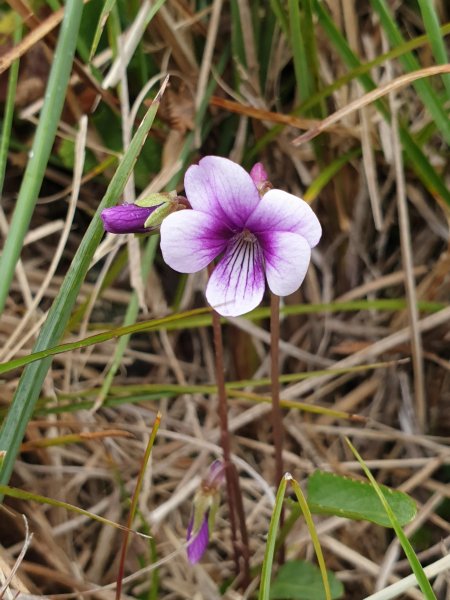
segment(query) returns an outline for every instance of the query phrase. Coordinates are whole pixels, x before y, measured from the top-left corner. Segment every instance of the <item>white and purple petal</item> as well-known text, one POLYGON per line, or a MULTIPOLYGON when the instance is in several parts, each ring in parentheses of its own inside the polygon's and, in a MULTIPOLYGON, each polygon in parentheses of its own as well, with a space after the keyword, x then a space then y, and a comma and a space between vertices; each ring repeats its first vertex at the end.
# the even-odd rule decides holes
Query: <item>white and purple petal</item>
POLYGON ((311 250, 309 244, 304 237, 295 233, 287 232, 268 232, 259 238, 264 253, 266 277, 270 289, 275 295, 284 296, 291 294, 299 288, 305 276, 310 262, 311 250))
POLYGON ((188 559, 191 564, 196 564, 203 556, 207 548, 209 541, 208 511, 204 517, 198 531, 192 531, 194 518, 192 517, 189 523, 187 531, 187 542, 188 540, 187 553, 188 559))
POLYGON ((164 260, 170 267, 179 272, 186 273, 193 273, 199 271, 205 267, 224 250, 227 244, 227 232, 223 230, 220 223, 213 216, 197 211, 187 209, 172 214, 165 218, 161 225, 161 249, 164 260))
POLYGON ((214 270, 209 280, 206 290, 206 298, 210 305, 220 314, 224 316, 239 316, 252 310, 259 305, 264 295, 265 283, 262 252, 259 243, 254 239, 250 241, 246 240, 244 235, 238 235, 227 246, 225 253, 214 270))
POLYGON ((223 224, 234 231, 241 229, 259 202, 260 198, 258 191, 250 175, 239 165, 225 158, 214 156, 208 156, 199 161, 199 165, 193 165, 187 170, 184 181, 186 195, 191 205, 194 210, 208 213, 222 220, 223 224))
POLYGON ((256 234, 273 231, 282 231, 295 233, 304 237, 311 248, 317 245, 320 239, 322 231, 321 226, 314 212, 306 202, 299 198, 293 195, 278 189, 272 189, 265 194, 247 221, 246 226, 249 230, 256 234))

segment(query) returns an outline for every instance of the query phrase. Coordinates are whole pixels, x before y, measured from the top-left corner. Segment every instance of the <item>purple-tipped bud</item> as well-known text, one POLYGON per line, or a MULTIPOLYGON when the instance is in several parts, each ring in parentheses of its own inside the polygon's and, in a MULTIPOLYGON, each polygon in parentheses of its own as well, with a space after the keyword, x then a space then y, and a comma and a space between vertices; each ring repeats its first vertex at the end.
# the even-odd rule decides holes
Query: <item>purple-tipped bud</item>
POLYGON ((268 180, 268 176, 266 171, 262 163, 258 161, 252 168, 250 172, 251 177, 257 187, 268 180))
POLYGON ((104 209, 100 215, 103 221, 104 229, 108 232, 117 234, 134 233, 148 233, 153 228, 146 228, 145 223, 149 217, 159 206, 143 207, 132 204, 122 204, 116 206, 104 209))
POLYGON ((191 518, 187 531, 187 542, 188 540, 187 553, 188 559, 191 564, 196 564, 201 559, 207 548, 209 541, 209 526, 208 521, 209 511, 205 513, 205 514, 202 522, 200 528, 196 531, 194 536, 192 536, 192 532, 194 520, 194 517, 191 518))
POLYGON ((209 466, 208 472, 202 482, 202 490, 204 494, 213 494, 217 493, 225 481, 225 465, 221 460, 217 459, 209 466))
POLYGON ((209 536, 214 527, 215 515, 220 502, 220 488, 223 484, 225 480, 225 466, 223 462, 219 460, 215 460, 210 466, 207 473, 200 486, 195 496, 192 515, 187 530, 187 553, 188 559, 191 564, 195 564, 201 559, 207 548, 209 541, 209 536))
POLYGON ((250 175, 260 194, 262 196, 273 187, 268 178, 267 173, 262 163, 258 162, 251 168, 250 175))

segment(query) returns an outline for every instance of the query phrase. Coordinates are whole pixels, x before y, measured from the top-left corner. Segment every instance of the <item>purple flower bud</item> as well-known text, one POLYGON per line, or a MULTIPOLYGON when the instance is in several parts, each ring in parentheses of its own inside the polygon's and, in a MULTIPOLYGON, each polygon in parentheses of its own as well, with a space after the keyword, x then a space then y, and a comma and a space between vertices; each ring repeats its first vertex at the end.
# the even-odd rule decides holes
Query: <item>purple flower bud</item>
POLYGON ((261 197, 273 187, 270 181, 269 181, 267 173, 262 163, 260 162, 255 164, 252 168, 250 172, 250 176, 258 191, 261 197))
POLYGON ((192 517, 189 523, 187 531, 187 542, 188 540, 187 553, 188 559, 191 564, 196 564, 201 559, 207 548, 209 541, 209 524, 208 522, 209 510, 204 515, 200 528, 192 535, 194 521, 194 517, 192 517))
POLYGON ((250 176, 258 189, 264 184, 268 181, 268 176, 266 171, 262 163, 258 161, 252 168, 250 172, 250 176))
POLYGON ((220 459, 216 459, 209 467, 206 475, 202 482, 202 487, 203 493, 209 494, 213 494, 218 491, 225 481, 225 467, 224 463, 220 459))
POLYGON ((144 225, 148 218, 159 206, 143 207, 132 204, 122 204, 116 206, 104 209, 100 215, 103 221, 104 229, 108 232, 117 234, 134 233, 145 233, 151 231, 152 228, 146 228, 144 225))
POLYGON ((209 541, 209 535, 213 530, 216 512, 220 502, 220 489, 225 480, 225 464, 220 460, 215 460, 209 467, 207 472, 195 496, 192 514, 188 525, 186 538, 188 543, 187 550, 188 559, 191 564, 195 564, 201 559, 207 548, 209 541))

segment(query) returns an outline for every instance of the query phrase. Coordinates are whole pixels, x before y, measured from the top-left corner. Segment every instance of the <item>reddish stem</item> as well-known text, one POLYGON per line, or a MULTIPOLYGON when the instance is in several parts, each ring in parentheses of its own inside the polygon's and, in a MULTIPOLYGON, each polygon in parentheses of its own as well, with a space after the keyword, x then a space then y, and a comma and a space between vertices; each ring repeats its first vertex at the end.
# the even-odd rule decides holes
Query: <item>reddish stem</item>
POLYGON ((213 333, 215 352, 216 382, 218 391, 218 401, 221 442, 225 467, 226 483, 230 517, 231 533, 237 577, 242 574, 242 586, 247 587, 250 581, 248 538, 239 479, 236 469, 231 460, 231 452, 230 435, 228 427, 228 415, 227 396, 225 384, 223 353, 223 344, 220 320, 219 314, 213 311, 212 316, 213 333), (238 540, 238 530, 241 533, 238 540))
MULTIPOLYGON (((279 350, 280 328, 279 313, 280 301, 279 296, 271 293, 271 319, 270 323, 271 339, 271 380, 272 414, 273 438, 275 457, 275 488, 277 489, 284 475, 283 459, 282 455, 284 435, 280 402, 279 365, 279 350)), ((279 553, 279 562, 284 563, 284 546, 281 546, 279 553)), ((282 510, 280 517, 280 528, 284 522, 284 510, 282 510)))

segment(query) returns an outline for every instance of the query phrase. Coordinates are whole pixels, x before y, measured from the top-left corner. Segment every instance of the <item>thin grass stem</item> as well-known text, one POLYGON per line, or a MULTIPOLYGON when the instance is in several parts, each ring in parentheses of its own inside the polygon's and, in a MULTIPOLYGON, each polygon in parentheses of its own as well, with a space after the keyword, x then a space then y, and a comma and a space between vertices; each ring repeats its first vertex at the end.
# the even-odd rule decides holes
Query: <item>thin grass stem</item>
POLYGON ((158 412, 155 419, 142 461, 131 502, 127 523, 128 530, 124 531, 117 577, 116 596, 116 600, 120 600, 124 573, 126 553, 129 539, 129 530, 130 530, 136 513, 138 500, 142 485, 144 476, 159 427, 161 419, 161 414, 158 412))

